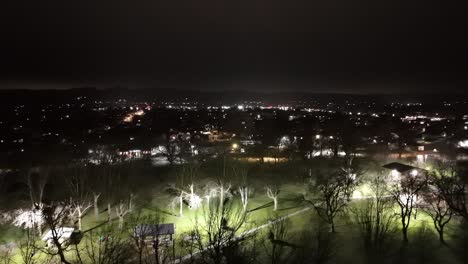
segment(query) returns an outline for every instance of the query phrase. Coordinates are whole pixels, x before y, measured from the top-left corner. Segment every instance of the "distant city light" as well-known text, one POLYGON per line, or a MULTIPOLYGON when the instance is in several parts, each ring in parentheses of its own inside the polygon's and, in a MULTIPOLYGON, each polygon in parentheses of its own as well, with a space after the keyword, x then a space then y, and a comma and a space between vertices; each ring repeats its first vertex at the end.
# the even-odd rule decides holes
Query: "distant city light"
POLYGON ((468 140, 462 140, 464 141, 459 141, 458 143, 458 147, 461 148, 468 148, 468 140))
POLYGON ((395 178, 399 177, 400 175, 400 173, 396 170, 394 168, 391 172, 391 176, 395 178))

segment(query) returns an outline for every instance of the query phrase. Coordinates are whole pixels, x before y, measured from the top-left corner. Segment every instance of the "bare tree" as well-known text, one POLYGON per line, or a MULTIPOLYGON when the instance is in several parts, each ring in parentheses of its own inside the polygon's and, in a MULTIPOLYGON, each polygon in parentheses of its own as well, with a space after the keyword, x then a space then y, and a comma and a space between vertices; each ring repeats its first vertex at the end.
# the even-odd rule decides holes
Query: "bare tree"
POLYGON ((103 190, 104 198, 106 202, 107 206, 107 219, 110 224, 113 217, 113 212, 112 207, 116 204, 116 208, 119 208, 122 203, 126 206, 126 210, 130 210, 130 206, 133 207, 133 202, 127 201, 129 197, 133 199, 128 190, 128 185, 129 183, 127 178, 125 178, 119 165, 106 165, 105 169, 106 173, 104 175, 105 189, 103 190))
POLYGON ((74 174, 68 178, 68 184, 70 192, 70 212, 71 216, 76 218, 78 222, 78 229, 82 231, 82 219, 88 211, 93 205, 90 195, 88 191, 87 175, 83 168, 73 168, 74 174))
POLYGON ((438 233, 440 242, 445 243, 444 236, 444 231, 445 227, 450 221, 454 213, 451 207, 447 203, 444 198, 443 191, 447 189, 447 183, 445 178, 440 178, 433 174, 432 174, 430 178, 429 185, 429 191, 423 194, 424 200, 424 206, 423 210, 432 218, 433 222, 435 228, 438 233))
POLYGON ((466 222, 468 219, 468 214, 467 191, 467 185, 462 176, 459 170, 453 162, 448 162, 444 163, 440 163, 436 169, 432 173, 433 177, 437 178, 437 181, 435 181, 439 194, 450 208, 453 213, 462 217, 466 222))
POLYGON ((36 233, 33 229, 26 229, 23 237, 24 238, 19 241, 18 246, 22 262, 22 263, 27 264, 33 264, 38 263, 38 255, 39 251, 37 249, 38 246, 36 241, 38 240, 36 233))
POLYGON ((388 244, 390 236, 394 233, 395 229, 394 223, 396 218, 392 210, 394 205, 393 200, 388 198, 385 178, 379 173, 376 177, 371 180, 371 189, 373 193, 373 197, 363 200, 362 204, 351 207, 352 219, 358 226, 363 241, 363 245, 368 257, 376 257, 376 259, 381 258, 383 254, 388 252, 387 244, 388 244))
POLYGON ((321 222, 315 223, 313 228, 304 230, 301 237, 300 246, 296 251, 296 253, 291 262, 294 263, 311 263, 318 264, 333 263, 332 261, 336 254, 337 250, 337 245, 335 241, 335 236, 332 235, 327 229, 323 227, 323 222, 319 221, 321 222))
POLYGON ((103 196, 102 193, 103 194, 106 188, 105 186, 106 182, 106 172, 107 174, 106 166, 110 166, 109 162, 104 162, 99 165, 100 166, 91 167, 91 177, 89 177, 90 184, 89 188, 92 196, 93 208, 93 213, 95 218, 98 219, 100 210, 99 206, 100 198, 104 197, 103 196))
MULTIPOLYGON (((264 242, 264 248, 267 256, 270 260, 270 264, 283 263, 289 262, 289 261, 293 254, 295 249, 299 247, 298 246, 287 241, 292 239, 288 231, 290 228, 290 219, 285 219, 281 221, 276 221, 272 224, 267 232, 267 238, 264 242)), ((275 220, 279 217, 274 217, 275 220)))
POLYGON ((408 236, 407 232, 411 221, 411 217, 416 209, 421 203, 420 195, 422 194, 423 189, 427 187, 427 177, 425 173, 419 173, 416 175, 403 175, 400 179, 395 182, 391 182, 389 188, 389 194, 393 197, 394 201, 398 204, 400 210, 398 214, 400 218, 401 222, 401 229, 404 243, 408 243, 408 236))
POLYGON ((238 246, 247 237, 236 237, 240 229, 245 225, 247 217, 246 213, 240 208, 235 206, 230 198, 224 201, 224 206, 220 206, 219 204, 222 200, 213 199, 210 206, 204 205, 201 218, 197 216, 195 219, 194 228, 195 236, 197 240, 197 245, 202 255, 203 261, 217 264, 224 263, 228 257, 227 253, 238 246))
POLYGON ((312 199, 304 196, 304 200, 312 204, 321 218, 329 224, 332 232, 335 232, 335 225, 334 220, 337 214, 343 211, 345 207, 350 203, 351 196, 357 185, 357 181, 355 177, 348 174, 340 172, 330 176, 319 174, 316 181, 312 181, 309 185, 309 194, 312 194, 312 199))
POLYGON ((37 248, 47 255, 52 256, 59 256, 61 263, 67 264, 71 264, 66 258, 65 254, 69 248, 69 241, 63 238, 64 233, 62 230, 62 225, 69 222, 69 206, 65 203, 58 205, 49 205, 45 206, 41 209, 43 215, 46 226, 50 229, 51 235, 50 240, 53 247, 39 247, 37 248))
POLYGON ((107 219, 110 224, 112 217, 112 207, 115 202, 118 198, 116 193, 119 186, 121 184, 119 180, 121 176, 121 171, 118 165, 105 164, 101 166, 103 166, 104 172, 103 174, 104 190, 103 189, 105 203, 107 208, 107 219))
POLYGON ((201 198, 196 194, 195 193, 195 181, 198 175, 199 164, 194 162, 195 163, 185 164, 182 168, 182 172, 183 177, 189 181, 189 183, 187 187, 188 191, 189 192, 185 193, 186 197, 185 199, 187 200, 189 209, 197 209, 201 204, 201 198))
POLYGON ((273 210, 276 211, 278 206, 278 196, 280 192, 280 189, 276 186, 267 186, 266 189, 268 198, 272 199, 273 201, 273 210))
POLYGON ((132 258, 131 253, 131 248, 123 233, 118 229, 111 225, 107 225, 94 230, 91 230, 84 235, 83 242, 84 240, 83 250, 86 261, 81 263, 98 264, 103 264, 126 263, 130 262, 132 258))
POLYGON ((32 207, 39 210, 43 208, 43 202, 45 187, 47 183, 50 171, 50 168, 32 168, 28 170, 25 178, 26 184, 28 188, 29 195, 32 207))
POLYGON ((176 162, 179 157, 180 159, 181 152, 181 148, 177 141, 177 140, 167 137, 167 139, 164 144, 164 145, 159 147, 159 149, 158 153, 165 157, 170 164, 171 165, 172 165, 176 162))
POLYGON ((116 215, 118 218, 118 226, 121 230, 123 228, 124 224, 124 218, 129 212, 130 214, 130 209, 129 202, 127 202, 123 200, 121 200, 115 208, 116 215))
POLYGON ((240 197, 242 206, 244 211, 247 211, 248 201, 250 190, 248 186, 248 167, 238 162, 232 164, 232 168, 234 176, 237 178, 239 183, 238 190, 240 197))
POLYGON ((101 192, 92 191, 94 192, 92 192, 93 198, 93 206, 94 214, 95 218, 98 218, 99 214, 99 199, 101 195, 101 192))
POLYGON ((185 181, 185 174, 180 172, 177 176, 175 184, 171 185, 170 186, 166 188, 166 192, 168 192, 173 198, 170 204, 170 206, 174 209, 178 204, 179 210, 178 216, 183 218, 183 214, 184 202, 186 197, 192 195, 194 195, 194 186, 192 182, 189 186, 190 192, 189 194, 185 189, 186 188, 185 181))
POLYGON ((224 211, 223 208, 224 204, 226 203, 226 199, 229 199, 231 187, 231 184, 226 182, 222 179, 219 179, 217 185, 217 192, 219 196, 219 201, 218 206, 220 207, 220 211, 224 211))
MULTIPOLYGON (((28 170, 25 176, 25 182, 28 188, 28 192, 33 212, 40 212, 44 206, 44 200, 45 188, 47 184, 50 172, 50 168, 35 167, 37 168, 32 168, 28 170)), ((35 227, 40 234, 42 234, 42 221, 33 223, 33 225, 38 225, 35 227)))

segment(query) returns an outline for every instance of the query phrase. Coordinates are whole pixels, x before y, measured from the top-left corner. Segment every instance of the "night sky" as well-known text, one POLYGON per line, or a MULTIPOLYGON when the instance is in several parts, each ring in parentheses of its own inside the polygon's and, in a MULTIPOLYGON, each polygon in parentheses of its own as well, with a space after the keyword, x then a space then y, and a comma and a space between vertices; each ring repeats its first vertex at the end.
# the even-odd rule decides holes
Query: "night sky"
POLYGON ((429 0, 423 1, 329 0, 283 1, 250 0, 222 1, 155 1, 142 0, 132 1, 62 1, 13 1, 0 7, 0 88, 68 88, 74 86, 93 86, 104 87, 116 85, 161 89, 175 87, 190 89, 232 89, 261 91, 278 90, 304 90, 314 92, 371 92, 376 93, 436 91, 463 92, 467 82, 468 62, 466 9, 454 2, 429 0))

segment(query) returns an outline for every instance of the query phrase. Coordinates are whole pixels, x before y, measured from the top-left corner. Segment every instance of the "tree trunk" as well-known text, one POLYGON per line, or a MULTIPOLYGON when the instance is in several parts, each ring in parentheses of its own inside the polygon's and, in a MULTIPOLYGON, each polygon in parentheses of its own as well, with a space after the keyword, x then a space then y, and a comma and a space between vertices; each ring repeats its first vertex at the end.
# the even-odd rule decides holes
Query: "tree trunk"
POLYGON ((123 215, 118 215, 119 219, 119 224, 118 222, 119 229, 122 229, 124 224, 124 219, 123 215))
POLYGON ((439 241, 444 244, 445 244, 444 236, 444 232, 442 228, 439 232, 439 241))
POLYGON ((107 208, 108 212, 108 222, 112 221, 111 220, 111 205, 109 202, 107 205, 108 210, 107 208))
POLYGON ((239 188, 239 190, 241 196, 241 200, 243 207, 243 212, 246 212, 247 208, 248 200, 248 191, 247 187, 243 187, 239 188))
POLYGON ((61 262, 61 263, 66 264, 72 264, 66 260, 62 246, 58 238, 57 237, 53 237, 55 238, 52 238, 57 249, 57 254, 59 255, 61 262))
POLYGON ((182 195, 180 195, 179 200, 180 205, 179 212, 179 217, 182 217, 183 215, 183 199, 182 195))
POLYGON ((78 217, 78 228, 81 232, 82 228, 82 216, 81 212, 79 212, 78 217))
POLYGON ((133 210, 133 202, 134 194, 132 193, 130 194, 129 203, 129 212, 132 212, 133 210))
POLYGON ((93 194, 93 205, 95 218, 97 219, 99 214, 98 201, 100 194, 99 195, 93 194))
POLYGON ((210 195, 206 196, 207 201, 206 205, 207 203, 207 205, 208 210, 210 206, 210 196, 208 196, 210 195))
POLYGON ((403 240, 404 244, 408 243, 408 239, 407 228, 403 227, 405 228, 402 228, 402 232, 403 240))
POLYGON ((438 233, 439 237, 439 241, 444 244, 445 244, 444 235, 444 226, 440 224, 435 221, 434 222, 435 228, 438 233))
POLYGON ((220 190, 220 206, 219 204, 220 212, 224 211, 223 210, 224 202, 224 187, 225 186, 221 185, 220 190))
POLYGON ((67 261, 64 255, 63 251, 60 250, 58 254, 59 254, 61 262, 61 263, 66 264, 71 264, 71 263, 67 261))

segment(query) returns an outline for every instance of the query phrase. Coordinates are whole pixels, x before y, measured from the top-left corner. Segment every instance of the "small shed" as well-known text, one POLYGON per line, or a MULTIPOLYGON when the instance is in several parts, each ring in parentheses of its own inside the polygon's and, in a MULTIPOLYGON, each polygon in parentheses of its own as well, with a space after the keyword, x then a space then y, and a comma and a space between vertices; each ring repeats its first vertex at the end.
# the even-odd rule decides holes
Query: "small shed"
POLYGON ((402 174, 409 172, 413 170, 423 170, 420 168, 409 165, 396 162, 391 162, 393 163, 390 163, 382 166, 385 168, 392 170, 394 170, 402 174))
POLYGON ((396 162, 393 162, 382 166, 385 168, 391 170, 390 174, 394 180, 400 180, 402 176, 405 177, 413 176, 413 177, 417 176, 425 175, 427 174, 427 170, 409 165, 396 162))
POLYGON ((174 233, 174 226, 173 222, 168 224, 142 224, 135 227, 134 232, 134 236, 139 238, 143 240, 148 240, 151 238, 152 241, 157 241, 160 243, 166 243, 168 244, 172 242, 174 233))
POLYGON ((139 225, 134 228, 134 237, 139 239, 142 246, 148 246, 152 245, 155 253, 156 258, 159 259, 163 252, 166 252, 169 246, 172 245, 172 256, 175 260, 175 244, 173 241, 174 230, 174 226, 173 222, 168 224, 143 224, 139 225))

